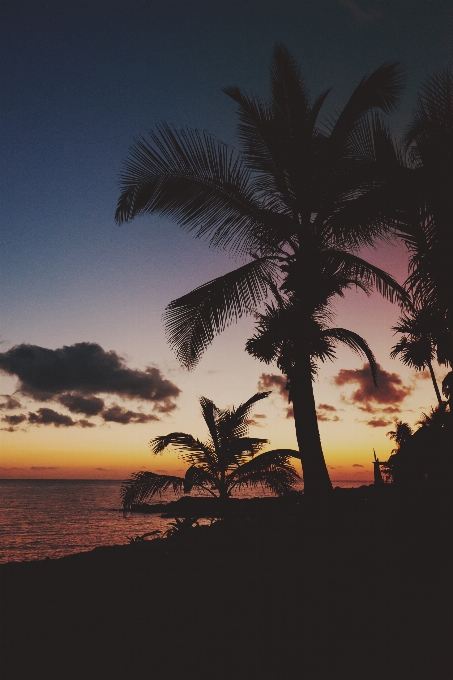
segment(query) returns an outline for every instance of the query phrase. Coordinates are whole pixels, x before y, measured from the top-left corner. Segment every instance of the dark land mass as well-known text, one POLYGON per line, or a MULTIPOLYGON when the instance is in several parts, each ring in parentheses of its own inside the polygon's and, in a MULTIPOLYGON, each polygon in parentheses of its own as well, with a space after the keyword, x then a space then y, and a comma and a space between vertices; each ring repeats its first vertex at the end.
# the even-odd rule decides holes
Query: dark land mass
POLYGON ((2 680, 107 680, 139 677, 163 680, 187 678, 270 679, 274 680, 343 678, 367 680, 448 678, 453 676, 451 645, 452 621, 452 568, 450 503, 447 488, 395 493, 393 488, 364 487, 350 490, 336 489, 321 510, 308 504, 302 496, 243 505, 225 521, 176 532, 172 537, 97 549, 56 560, 1 565, 2 680))

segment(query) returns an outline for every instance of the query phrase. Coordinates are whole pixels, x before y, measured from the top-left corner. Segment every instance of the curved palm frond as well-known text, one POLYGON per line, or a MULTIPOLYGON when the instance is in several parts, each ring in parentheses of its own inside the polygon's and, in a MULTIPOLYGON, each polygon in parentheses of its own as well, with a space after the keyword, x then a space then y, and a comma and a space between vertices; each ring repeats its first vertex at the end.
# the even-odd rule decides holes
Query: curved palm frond
POLYGON ((323 252, 322 257, 326 268, 330 268, 331 272, 349 279, 353 281, 356 280, 367 286, 374 287, 383 297, 391 302, 397 302, 402 305, 410 306, 411 304, 408 293, 390 274, 355 255, 346 251, 330 249, 323 252))
POLYGON ((182 364, 191 369, 198 363, 201 356, 216 335, 220 333, 234 321, 252 312, 265 297, 267 292, 267 278, 272 278, 276 265, 274 261, 267 258, 257 258, 239 268, 203 285, 169 304, 164 315, 164 319, 168 341, 173 348, 182 364))
POLYGON ((337 118, 332 122, 328 123, 327 127, 331 130, 329 137, 329 147, 337 152, 347 144, 359 121, 370 109, 379 108, 385 113, 392 113, 395 109, 405 84, 404 71, 399 61, 382 65, 368 76, 364 76, 337 118))
MULTIPOLYGON (((138 215, 156 213, 173 219, 182 227, 195 232, 196 238, 208 238, 212 247, 226 248, 242 254, 261 249, 265 232, 262 223, 271 217, 263 210, 248 170, 238 156, 223 143, 208 134, 187 128, 177 129, 164 122, 149 134, 149 140, 142 137, 134 142, 120 178, 121 191, 115 217, 119 224, 129 221, 138 215)), ((288 222, 284 222, 284 216, 276 214, 270 222, 277 220, 280 228, 288 229, 288 222)))
POLYGON ((122 485, 120 493, 121 501, 125 512, 131 509, 132 505, 145 502, 157 494, 161 494, 171 487, 176 495, 182 493, 185 479, 175 476, 157 474, 150 472, 142 471, 133 474, 129 480, 125 481, 122 485))
POLYGON ((217 488, 217 478, 204 467, 193 465, 187 469, 184 479, 183 489, 185 494, 189 494, 195 487, 208 492, 216 498, 216 494, 212 491, 213 488, 217 488))
POLYGON ((377 386, 377 363, 374 354, 366 341, 359 334, 343 328, 330 328, 323 330, 320 334, 321 338, 331 339, 336 342, 340 342, 346 345, 353 351, 360 356, 364 356, 369 362, 374 384, 377 386))
POLYGON ((286 493, 292 489, 294 485, 300 478, 293 466, 289 461, 290 456, 299 457, 296 452, 286 449, 280 449, 266 452, 261 454, 244 464, 228 475, 228 481, 230 489, 254 486, 260 485, 279 495, 286 493))

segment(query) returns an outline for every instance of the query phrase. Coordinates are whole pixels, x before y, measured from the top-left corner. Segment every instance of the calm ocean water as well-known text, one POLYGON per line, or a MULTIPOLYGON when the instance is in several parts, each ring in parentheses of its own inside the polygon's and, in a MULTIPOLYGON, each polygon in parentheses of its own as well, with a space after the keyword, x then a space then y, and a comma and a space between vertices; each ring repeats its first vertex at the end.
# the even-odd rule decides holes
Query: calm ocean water
MULTIPOLYGON (((87 551, 99 546, 129 543, 129 538, 156 530, 162 533, 168 528, 170 519, 164 519, 157 515, 147 515, 133 514, 126 517, 120 512, 120 481, 87 480, 0 480, 0 563, 4 562, 43 559, 47 557, 56 558, 76 552, 87 551)), ((170 491, 155 499, 156 503, 174 500, 175 496, 170 491)), ((359 486, 360 482, 335 482, 335 485, 346 487, 359 486)), ((249 495, 263 495, 252 491, 249 495)))

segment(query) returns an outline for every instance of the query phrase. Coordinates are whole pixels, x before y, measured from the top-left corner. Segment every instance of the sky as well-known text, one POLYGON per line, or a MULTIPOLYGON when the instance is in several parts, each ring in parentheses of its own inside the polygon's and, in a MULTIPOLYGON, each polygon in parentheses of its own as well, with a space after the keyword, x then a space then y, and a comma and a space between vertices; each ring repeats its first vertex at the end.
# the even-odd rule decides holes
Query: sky
MULTIPOLYGON (((272 394, 258 405, 249 428, 252 436, 269 438, 269 448, 297 448, 293 420, 289 416, 283 381, 276 367, 261 364, 246 354, 243 347, 253 331, 253 319, 245 319, 216 338, 194 371, 182 369, 166 342, 161 316, 168 302, 241 264, 224 252, 214 251, 168 220, 149 215, 118 227, 113 218, 119 193, 118 176, 133 140, 163 120, 208 131, 231 145, 237 144, 235 105, 221 91, 230 84, 264 96, 268 94, 269 65, 274 43, 283 42, 294 54, 313 96, 332 86, 324 114, 340 109, 362 77, 386 61, 402 61, 408 82, 398 110, 388 121, 397 138, 410 120, 419 86, 431 72, 452 63, 453 8, 448 0, 156 0, 3 0, 1 7, 1 193, 0 478, 90 478, 123 479, 139 469, 178 474, 185 469, 173 451, 156 458, 147 445, 151 438, 174 431, 186 431, 202 439, 206 434, 197 399, 205 395, 221 407, 238 405, 260 389, 273 389, 272 394)), ((341 348, 334 363, 321 365, 314 387, 321 437, 332 480, 353 479, 363 483, 371 479, 373 450, 385 461, 393 445, 386 435, 397 418, 413 424, 436 403, 431 381, 389 358, 398 309, 375 294, 351 292, 337 304, 336 324, 360 333, 372 347, 380 366, 378 391, 371 387, 369 371, 360 358, 341 348)), ((403 282, 407 274, 407 256, 402 244, 382 245, 361 254, 403 282)), ((447 371, 435 365, 440 380, 447 371)))

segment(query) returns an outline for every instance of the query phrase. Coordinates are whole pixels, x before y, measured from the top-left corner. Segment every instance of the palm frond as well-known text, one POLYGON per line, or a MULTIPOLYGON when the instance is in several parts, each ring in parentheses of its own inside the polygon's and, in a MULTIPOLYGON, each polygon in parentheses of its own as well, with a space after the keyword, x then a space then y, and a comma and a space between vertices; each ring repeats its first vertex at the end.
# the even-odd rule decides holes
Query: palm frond
POLYGON ((405 83, 404 71, 399 61, 382 65, 372 73, 362 79, 343 109, 331 127, 331 132, 329 138, 329 147, 340 150, 347 141, 361 117, 365 115, 370 109, 377 108, 388 114, 393 112, 399 99, 405 83))
POLYGON ((167 338, 181 363, 188 368, 193 368, 216 335, 220 333, 233 322, 245 315, 250 314, 265 297, 267 289, 266 279, 272 277, 276 268, 275 262, 266 258, 257 258, 243 266, 198 288, 169 304, 164 315, 167 338))
POLYGON ((175 476, 155 474, 151 472, 142 471, 132 474, 130 479, 124 482, 121 487, 120 496, 124 512, 130 510, 132 505, 142 503, 150 499, 157 494, 159 495, 171 487, 176 495, 183 492, 184 479, 180 477, 175 476))
POLYGON ((217 478, 205 468, 197 465, 192 465, 187 469, 184 479, 184 493, 188 494, 195 488, 197 488, 208 492, 215 497, 217 495, 211 490, 217 486, 217 478))
POLYGON ((269 451, 259 455, 239 467, 228 476, 228 481, 230 488, 254 487, 260 484, 263 488, 267 488, 274 493, 281 495, 293 489, 295 485, 300 478, 293 466, 289 461, 290 456, 293 456, 296 452, 287 449, 279 450, 269 451))
POLYGON ((364 356, 369 362, 374 384, 377 386, 377 363, 374 354, 366 341, 359 335, 349 330, 342 328, 330 328, 323 330, 320 334, 322 338, 327 338, 344 344, 357 354, 360 356, 364 356))
POLYGON ((410 305, 409 296, 407 292, 390 274, 355 255, 346 251, 336 250, 325 250, 322 255, 326 268, 329 267, 332 272, 351 280, 356 280, 368 286, 372 286, 385 298, 392 302, 397 302, 402 305, 410 305))
POLYGON ((246 437, 248 433, 248 420, 252 407, 259 401, 268 397, 271 392, 258 392, 236 409, 233 409, 223 412, 223 416, 219 420, 219 431, 223 436, 224 442, 246 437))
POLYGON ((198 238, 207 238, 213 247, 226 248, 241 253, 259 250, 260 242, 257 232, 263 231, 260 222, 263 212, 255 194, 249 171, 235 152, 212 136, 189 128, 176 129, 164 122, 149 134, 149 139, 142 137, 136 140, 125 163, 120 179, 121 194, 119 199, 115 218, 118 223, 129 221, 139 215, 156 213, 173 219, 177 224, 195 233, 198 238))

